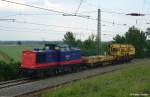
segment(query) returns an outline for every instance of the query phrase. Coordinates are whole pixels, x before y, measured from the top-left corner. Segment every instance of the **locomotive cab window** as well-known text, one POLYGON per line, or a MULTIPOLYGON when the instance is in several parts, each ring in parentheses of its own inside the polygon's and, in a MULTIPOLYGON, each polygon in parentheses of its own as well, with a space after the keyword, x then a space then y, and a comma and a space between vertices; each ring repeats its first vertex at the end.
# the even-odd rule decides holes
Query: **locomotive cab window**
POLYGON ((70 51, 70 47, 67 45, 60 45, 60 51, 70 51))
POLYGON ((44 53, 37 53, 36 58, 36 63, 39 64, 47 62, 46 61, 46 54, 44 53))
POLYGON ((60 47, 56 46, 55 49, 56 50, 60 50, 60 47))

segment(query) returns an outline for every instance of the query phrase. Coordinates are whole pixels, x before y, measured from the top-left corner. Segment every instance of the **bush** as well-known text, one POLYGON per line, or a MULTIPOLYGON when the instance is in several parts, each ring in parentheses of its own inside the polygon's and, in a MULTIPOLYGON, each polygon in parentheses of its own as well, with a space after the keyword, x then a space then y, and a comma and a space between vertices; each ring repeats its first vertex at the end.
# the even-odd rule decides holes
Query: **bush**
POLYGON ((97 54, 96 50, 82 50, 81 53, 82 56, 93 56, 97 54))
POLYGON ((20 77, 19 74, 19 66, 20 62, 15 62, 9 63, 9 64, 2 61, 0 61, 0 81, 8 80, 15 79, 20 77))

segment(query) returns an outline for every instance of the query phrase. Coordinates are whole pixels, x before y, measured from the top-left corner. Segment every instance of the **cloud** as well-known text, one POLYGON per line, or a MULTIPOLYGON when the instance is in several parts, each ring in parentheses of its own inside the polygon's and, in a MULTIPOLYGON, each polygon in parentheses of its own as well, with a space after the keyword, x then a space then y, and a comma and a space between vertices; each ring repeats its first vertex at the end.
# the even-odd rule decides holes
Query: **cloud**
MULTIPOLYGON (((19 5, 15 4, 12 4, 4 1, 0 1, 0 10, 4 10, 7 11, 5 10, 10 11, 17 11, 26 9, 26 7, 24 6, 19 5)), ((25 0, 11 0, 12 2, 25 3, 25 0)))
POLYGON ((53 3, 47 0, 45 0, 45 5, 44 5, 46 8, 59 10, 64 10, 65 9, 64 6, 59 4, 53 3))
MULTIPOLYGON (((47 8, 60 11, 60 10, 64 10, 64 7, 62 5, 55 3, 53 3, 48 0, 11 0, 12 2, 16 2, 26 4, 37 6, 39 6, 43 8, 47 8)), ((0 1, 0 10, 11 11, 23 11, 31 9, 30 10, 30 11, 34 11, 36 9, 28 7, 20 5, 9 3, 4 1, 0 1)))

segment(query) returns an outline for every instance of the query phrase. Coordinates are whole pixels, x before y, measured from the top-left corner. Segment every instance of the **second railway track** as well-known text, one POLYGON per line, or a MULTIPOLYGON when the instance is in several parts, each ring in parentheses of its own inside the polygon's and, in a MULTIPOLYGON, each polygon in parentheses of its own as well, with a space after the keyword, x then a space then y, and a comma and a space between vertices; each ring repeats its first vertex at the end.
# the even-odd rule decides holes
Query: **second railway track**
POLYGON ((5 88, 12 87, 17 85, 24 84, 32 81, 28 78, 23 78, 21 79, 13 80, 2 82, 0 82, 0 89, 5 88))

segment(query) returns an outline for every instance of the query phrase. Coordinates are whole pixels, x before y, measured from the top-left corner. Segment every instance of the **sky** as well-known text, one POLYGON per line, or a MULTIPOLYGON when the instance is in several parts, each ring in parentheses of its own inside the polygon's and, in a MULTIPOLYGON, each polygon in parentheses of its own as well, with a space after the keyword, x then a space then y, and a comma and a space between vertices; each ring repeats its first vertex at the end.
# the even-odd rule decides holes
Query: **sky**
POLYGON ((101 10, 101 25, 102 41, 111 41, 116 34, 118 34, 123 35, 126 31, 127 33, 128 28, 134 25, 145 32, 146 28, 150 27, 150 18, 149 20, 150 14, 150 1, 148 0, 83 0, 80 7, 78 11, 77 10, 81 1, 82 0, 7 0, 10 1, 36 6, 43 8, 62 12, 71 14, 75 14, 83 16, 84 17, 69 16, 65 16, 61 13, 54 12, 35 8, 28 7, 26 6, 9 3, 2 0, 0 0, 0 40, 3 41, 20 41, 24 40, 45 41, 59 41, 63 39, 64 34, 68 31, 70 31, 74 33, 76 38, 83 40, 87 39, 89 35, 94 34, 96 37, 97 31, 97 18, 97 11, 99 7, 101 10), (128 13, 139 13, 146 14, 145 16, 141 17, 135 17, 124 15, 128 13), (2 20, 4 19, 16 19, 14 20, 2 20), (87 16, 90 16, 90 19, 87 18, 87 16))

